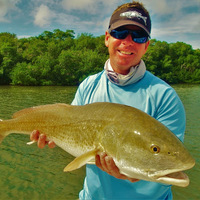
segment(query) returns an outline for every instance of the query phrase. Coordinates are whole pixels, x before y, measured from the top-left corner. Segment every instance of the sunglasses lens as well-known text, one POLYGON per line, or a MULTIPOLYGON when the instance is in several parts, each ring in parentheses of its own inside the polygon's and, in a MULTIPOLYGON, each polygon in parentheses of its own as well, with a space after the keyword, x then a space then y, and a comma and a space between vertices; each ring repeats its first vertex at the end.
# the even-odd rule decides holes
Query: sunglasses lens
POLYGON ((148 37, 143 34, 142 33, 138 31, 124 30, 115 30, 117 29, 110 31, 110 35, 115 38, 118 39, 124 39, 129 35, 127 34, 131 34, 132 38, 133 41, 137 43, 144 43, 148 41, 148 37))
POLYGON ((132 40, 137 43, 144 43, 148 41, 148 37, 144 35, 144 33, 143 32, 135 31, 131 31, 132 40))
POLYGON ((146 43, 148 41, 148 37, 142 37, 140 38, 132 38, 134 42, 139 43, 146 43))
POLYGON ((128 36, 129 32, 130 31, 124 30, 112 30, 110 33, 110 35, 117 39, 124 39, 128 36))

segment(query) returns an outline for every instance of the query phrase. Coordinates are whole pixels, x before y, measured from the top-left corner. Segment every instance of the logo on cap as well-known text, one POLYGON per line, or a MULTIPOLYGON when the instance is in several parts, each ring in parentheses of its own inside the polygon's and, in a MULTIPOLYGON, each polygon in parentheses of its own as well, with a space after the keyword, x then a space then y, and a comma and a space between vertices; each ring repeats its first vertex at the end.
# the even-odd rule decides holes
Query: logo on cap
POLYGON ((136 11, 128 11, 123 13, 122 14, 121 12, 120 17, 126 17, 130 19, 137 17, 140 21, 141 18, 144 22, 146 26, 147 24, 146 20, 147 22, 147 17, 142 16, 142 14, 136 11))

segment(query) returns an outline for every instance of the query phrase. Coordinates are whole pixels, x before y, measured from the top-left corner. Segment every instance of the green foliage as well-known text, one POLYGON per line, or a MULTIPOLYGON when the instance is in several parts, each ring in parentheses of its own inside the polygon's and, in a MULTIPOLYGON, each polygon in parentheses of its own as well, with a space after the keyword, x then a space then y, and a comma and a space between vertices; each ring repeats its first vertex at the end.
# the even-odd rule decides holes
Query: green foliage
POLYGON ((164 41, 163 42, 152 39, 150 42, 149 48, 143 58, 146 64, 148 70, 162 79, 169 83, 200 83, 200 78, 199 74, 200 66, 200 51, 199 49, 195 50, 192 49, 191 45, 186 44, 182 42, 178 42, 170 44, 164 41))
MULTIPOLYGON (((0 33, 0 84, 27 85, 77 85, 88 76, 97 73, 102 70, 105 62, 109 57, 107 48, 104 43, 104 36, 94 37, 93 35, 86 33, 82 33, 75 38, 75 34, 73 30, 62 31, 56 28, 53 32, 45 31, 40 35, 36 37, 18 39, 15 34, 5 33, 0 33)), ((169 44, 163 40, 163 42, 152 39, 148 49, 143 58, 149 71, 169 83, 200 83, 200 49, 193 50, 191 46, 182 42, 180 42, 169 44)))
POLYGON ((10 78, 10 74, 14 67, 18 59, 17 48, 17 39, 15 34, 5 33, 0 33, 0 84, 9 84, 11 80, 10 78))

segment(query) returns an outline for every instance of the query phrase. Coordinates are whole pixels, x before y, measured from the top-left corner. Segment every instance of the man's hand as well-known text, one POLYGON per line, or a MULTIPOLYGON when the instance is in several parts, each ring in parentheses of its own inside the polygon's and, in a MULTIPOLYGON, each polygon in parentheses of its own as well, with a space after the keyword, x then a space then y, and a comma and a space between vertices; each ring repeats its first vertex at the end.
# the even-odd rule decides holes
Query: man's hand
POLYGON ((115 177, 116 178, 120 179, 129 180, 131 182, 136 182, 140 180, 138 179, 130 178, 120 173, 119 169, 118 168, 115 164, 113 159, 105 153, 99 153, 101 154, 97 154, 96 159, 96 165, 102 170, 115 177))
POLYGON ((44 148, 46 144, 47 146, 48 144, 49 148, 54 148, 56 146, 54 142, 52 141, 48 141, 45 134, 40 134, 38 130, 34 130, 30 135, 30 140, 33 141, 37 141, 37 143, 38 147, 42 149, 43 148, 44 148))

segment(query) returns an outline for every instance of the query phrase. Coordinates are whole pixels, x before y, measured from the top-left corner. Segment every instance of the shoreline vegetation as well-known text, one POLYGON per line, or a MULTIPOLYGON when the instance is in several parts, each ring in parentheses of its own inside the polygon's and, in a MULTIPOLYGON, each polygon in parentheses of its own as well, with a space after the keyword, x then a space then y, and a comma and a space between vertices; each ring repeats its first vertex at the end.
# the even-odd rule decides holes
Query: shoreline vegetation
MULTIPOLYGON (((12 85, 35 86, 77 86, 88 76, 99 72, 103 70, 104 64, 109 57, 107 48, 104 44, 104 35, 96 37, 88 33, 83 33, 75 37, 75 32, 71 30, 62 31, 56 28, 53 32, 45 31, 38 36, 27 38, 18 39, 16 35, 6 32, 0 33, 0 85, 12 85)), ((147 70, 164 80, 169 84, 186 83, 200 83, 200 49, 193 50, 191 45, 182 42, 168 43, 164 41, 160 41, 155 39, 151 39, 150 45, 146 53, 143 58, 147 66, 147 70)))

